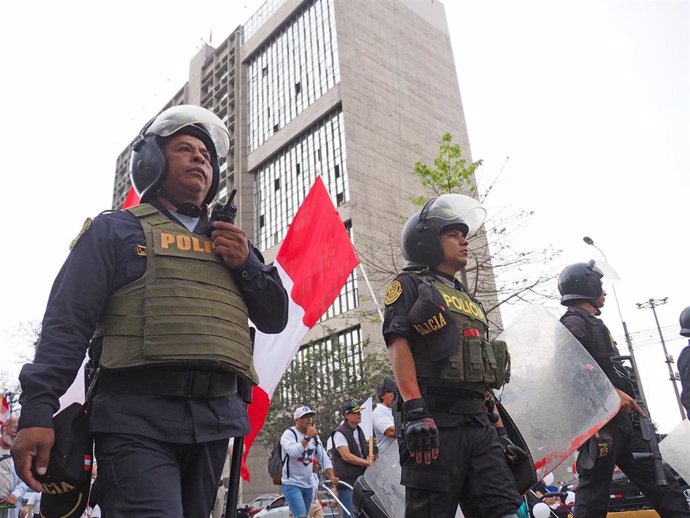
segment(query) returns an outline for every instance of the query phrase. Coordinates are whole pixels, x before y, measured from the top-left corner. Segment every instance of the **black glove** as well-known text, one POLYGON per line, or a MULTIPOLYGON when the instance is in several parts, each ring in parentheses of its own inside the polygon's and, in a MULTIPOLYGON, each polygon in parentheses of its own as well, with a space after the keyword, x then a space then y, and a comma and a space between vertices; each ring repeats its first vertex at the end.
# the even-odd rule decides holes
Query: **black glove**
POLYGON ((429 464, 431 460, 437 458, 440 444, 438 430, 436 424, 427 408, 423 399, 418 398, 407 401, 403 403, 403 419, 402 428, 410 455, 416 458, 416 462, 429 464))
POLYGON ((513 463, 517 461, 522 459, 527 458, 527 452, 513 443, 511 439, 509 438, 507 430, 503 427, 499 427, 497 430, 499 438, 505 454, 508 460, 513 463))

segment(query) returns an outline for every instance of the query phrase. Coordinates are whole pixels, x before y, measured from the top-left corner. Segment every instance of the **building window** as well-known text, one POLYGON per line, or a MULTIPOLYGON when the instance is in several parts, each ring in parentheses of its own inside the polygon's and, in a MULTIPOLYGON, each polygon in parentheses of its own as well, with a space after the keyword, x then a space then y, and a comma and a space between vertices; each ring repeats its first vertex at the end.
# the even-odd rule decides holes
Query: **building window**
POLYGON ((313 184, 317 175, 321 175, 334 204, 349 202, 349 181, 347 173, 344 127, 342 112, 338 109, 326 115, 326 116, 256 170, 256 218, 260 214, 265 215, 265 226, 255 225, 258 229, 253 241, 260 250, 266 250, 279 243, 284 237, 288 227, 304 198, 313 184), (317 161, 316 148, 322 149, 321 160, 317 161), (339 164, 338 176, 335 175, 335 164, 339 164))

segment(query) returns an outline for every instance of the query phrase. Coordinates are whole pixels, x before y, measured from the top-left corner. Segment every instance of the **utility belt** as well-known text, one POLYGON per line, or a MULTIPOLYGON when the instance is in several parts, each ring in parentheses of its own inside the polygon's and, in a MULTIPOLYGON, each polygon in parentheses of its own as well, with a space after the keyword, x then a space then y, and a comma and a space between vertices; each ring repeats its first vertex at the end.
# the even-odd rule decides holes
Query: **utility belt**
POLYGON ((147 369, 149 368, 115 372, 101 369, 98 374, 97 386, 99 392, 104 392, 124 394, 139 394, 194 398, 211 398, 228 396, 238 392, 238 381, 236 375, 223 371, 183 371, 156 369, 147 369))
POLYGON ((486 410, 484 403, 484 394, 474 390, 456 389, 449 389, 448 387, 426 386, 420 387, 423 394, 423 398, 427 405, 430 411, 444 412, 456 414, 472 414, 485 412, 486 410))

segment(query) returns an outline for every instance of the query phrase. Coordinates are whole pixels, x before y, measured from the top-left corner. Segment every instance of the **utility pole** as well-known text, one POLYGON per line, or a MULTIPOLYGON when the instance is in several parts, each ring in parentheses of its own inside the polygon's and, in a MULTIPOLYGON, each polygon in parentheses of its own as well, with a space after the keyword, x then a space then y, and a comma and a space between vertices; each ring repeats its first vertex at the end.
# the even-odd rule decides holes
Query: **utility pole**
POLYGON ((670 379, 672 381, 680 413, 683 420, 687 417, 682 404, 680 395, 677 384, 677 380, 672 365, 674 363, 672 358, 668 354, 663 335, 659 323, 655 309, 655 307, 665 304, 668 300, 668 296, 662 299, 650 299, 646 302, 642 303, 636 303, 637 309, 642 309, 651 308, 653 312, 665 357, 665 362, 668 367, 670 379))
MULTIPOLYGON (((646 400, 634 353, 632 344, 632 340, 628 331, 627 325, 623 318, 614 284, 611 282, 611 286, 619 315, 624 332, 624 334, 628 349, 632 366, 637 382, 638 388, 642 401, 646 403, 646 400)), ((592 246, 600 252, 607 264, 609 263, 603 251, 595 245, 593 239, 590 237, 586 236, 582 239, 585 243, 592 246)))

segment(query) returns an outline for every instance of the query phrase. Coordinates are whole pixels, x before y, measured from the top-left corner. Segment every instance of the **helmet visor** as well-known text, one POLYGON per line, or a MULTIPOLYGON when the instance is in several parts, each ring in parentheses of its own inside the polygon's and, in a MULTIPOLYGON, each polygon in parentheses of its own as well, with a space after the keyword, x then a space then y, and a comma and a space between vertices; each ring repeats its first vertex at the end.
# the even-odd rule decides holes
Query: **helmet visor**
POLYGON ((606 278, 606 280, 610 282, 614 282, 620 280, 620 277, 612 266, 605 262, 593 260, 589 262, 589 267, 596 273, 606 278))
POLYGON ((157 116, 146 131, 146 134, 154 134, 164 137, 168 137, 183 128, 190 125, 199 125, 208 133, 215 146, 218 157, 225 157, 229 151, 230 143, 229 133, 225 125, 220 118, 208 110, 198 106, 190 105, 180 105, 169 108, 157 116))
POLYGON ((440 219, 452 220, 458 218, 462 219, 467 225, 469 229, 468 235, 472 234, 480 228, 486 217, 486 211, 476 199, 465 195, 453 193, 454 194, 445 194, 438 197, 429 211, 429 217, 433 216, 440 219))

